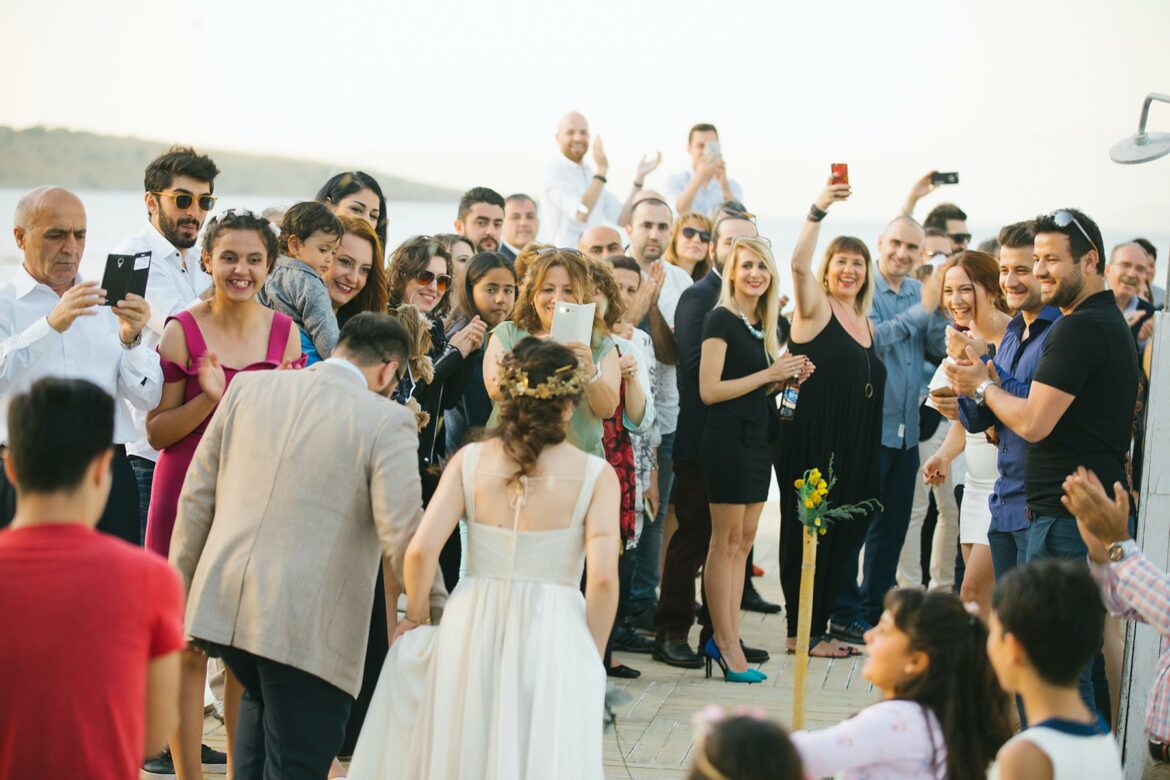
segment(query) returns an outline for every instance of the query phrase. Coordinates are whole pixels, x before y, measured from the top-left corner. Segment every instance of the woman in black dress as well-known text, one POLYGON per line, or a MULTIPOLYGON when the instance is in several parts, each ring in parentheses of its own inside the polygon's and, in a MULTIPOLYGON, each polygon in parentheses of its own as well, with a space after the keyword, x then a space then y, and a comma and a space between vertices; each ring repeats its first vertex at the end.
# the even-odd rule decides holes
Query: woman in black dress
POLYGON ((779 303, 777 272, 767 241, 759 238, 735 239, 725 269, 719 302, 705 320, 699 372, 700 397, 709 408, 701 443, 701 463, 707 483, 712 523, 712 537, 705 565, 705 591, 713 625, 713 636, 702 649, 709 658, 719 661, 727 681, 756 682, 764 678, 758 670, 749 670, 740 642, 739 622, 746 558, 752 546, 763 505, 768 496, 771 472, 771 445, 778 425, 770 395, 779 383, 811 373, 813 365, 803 356, 782 355, 778 333, 779 303))
MULTIPOLYGON (((811 265, 821 222, 831 204, 850 197, 849 184, 829 184, 816 199, 799 237, 791 261, 796 303, 789 344, 791 353, 806 355, 817 365, 817 373, 801 388, 793 420, 781 424, 778 465, 781 500, 780 569, 787 610, 789 653, 794 651, 797 622, 804 532, 797 511, 794 481, 814 466, 827 474, 831 457, 838 482, 829 498, 834 506, 880 497, 879 462, 885 370, 873 347, 873 331, 868 315, 873 295, 870 254, 862 240, 846 236, 836 237, 828 246, 815 277, 811 265)), ((841 657, 854 653, 853 649, 826 636, 827 624, 836 599, 845 562, 857 558, 870 521, 869 517, 845 519, 832 524, 818 542, 811 631, 810 656, 841 657)))

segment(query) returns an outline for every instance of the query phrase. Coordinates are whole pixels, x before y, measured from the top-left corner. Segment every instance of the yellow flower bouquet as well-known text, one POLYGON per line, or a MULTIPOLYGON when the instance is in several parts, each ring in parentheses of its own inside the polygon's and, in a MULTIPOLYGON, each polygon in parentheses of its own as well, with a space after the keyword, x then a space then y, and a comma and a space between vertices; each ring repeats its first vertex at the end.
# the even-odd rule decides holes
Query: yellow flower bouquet
POLYGON ((826 478, 817 467, 805 471, 803 477, 794 481, 797 494, 797 506, 801 522, 808 530, 823 535, 826 531, 830 522, 856 516, 864 516, 875 510, 883 509, 881 503, 875 499, 868 499, 857 504, 847 505, 830 508, 828 496, 837 481, 833 467, 833 457, 831 457, 826 478))

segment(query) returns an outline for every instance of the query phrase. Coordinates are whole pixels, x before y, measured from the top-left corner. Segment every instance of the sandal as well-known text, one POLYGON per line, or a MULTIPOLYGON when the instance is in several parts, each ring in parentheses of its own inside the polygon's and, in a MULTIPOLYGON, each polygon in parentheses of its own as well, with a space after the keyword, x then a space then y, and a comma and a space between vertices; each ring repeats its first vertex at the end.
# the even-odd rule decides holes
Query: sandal
MULTIPOLYGON (((846 646, 839 646, 834 650, 814 652, 816 648, 825 645, 830 648, 834 647, 832 638, 827 636, 818 637, 811 640, 808 653, 810 657, 835 659, 840 658, 846 658, 862 654, 859 650, 846 646)), ((786 654, 790 655, 794 655, 796 651, 794 646, 786 645, 786 654)))

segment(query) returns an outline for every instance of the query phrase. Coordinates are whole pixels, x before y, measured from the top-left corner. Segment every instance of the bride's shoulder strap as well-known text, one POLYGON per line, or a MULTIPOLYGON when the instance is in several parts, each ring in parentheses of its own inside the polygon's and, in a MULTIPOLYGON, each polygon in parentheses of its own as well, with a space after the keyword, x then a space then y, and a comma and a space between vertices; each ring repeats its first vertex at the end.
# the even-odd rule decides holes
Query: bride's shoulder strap
POLYGON ((586 462, 584 476, 572 517, 572 525, 577 525, 583 522, 591 501, 597 479, 606 464, 605 460, 596 456, 589 455, 586 462))
POLYGON ((482 442, 475 442, 466 445, 463 449, 462 475, 462 484, 464 495, 466 517, 469 522, 474 521, 474 493, 475 475, 482 446, 482 442))

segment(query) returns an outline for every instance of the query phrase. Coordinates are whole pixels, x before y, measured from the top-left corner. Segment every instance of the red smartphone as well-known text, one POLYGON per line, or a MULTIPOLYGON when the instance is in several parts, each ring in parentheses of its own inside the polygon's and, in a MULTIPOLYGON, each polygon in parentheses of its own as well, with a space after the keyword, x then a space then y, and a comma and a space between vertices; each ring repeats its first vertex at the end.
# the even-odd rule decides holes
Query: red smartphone
POLYGON ((843 163, 833 163, 831 166, 832 184, 849 184, 848 173, 848 165, 843 163))

